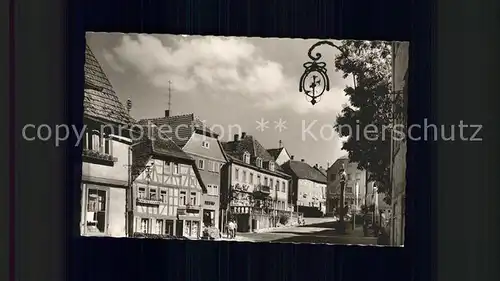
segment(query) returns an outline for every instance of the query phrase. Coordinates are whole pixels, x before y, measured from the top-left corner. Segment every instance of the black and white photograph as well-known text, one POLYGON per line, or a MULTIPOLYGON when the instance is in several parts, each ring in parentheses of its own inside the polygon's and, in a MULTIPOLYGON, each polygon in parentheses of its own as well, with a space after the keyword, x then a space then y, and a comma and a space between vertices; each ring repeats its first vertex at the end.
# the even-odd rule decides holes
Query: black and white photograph
POLYGON ((405 233, 406 142, 411 136, 406 133, 409 42, 380 41, 267 38, 150 34, 96 33, 87 32, 85 53, 84 129, 78 137, 82 150, 82 162, 80 232, 81 236, 125 237, 137 239, 170 239, 218 241, 403 246, 405 233))

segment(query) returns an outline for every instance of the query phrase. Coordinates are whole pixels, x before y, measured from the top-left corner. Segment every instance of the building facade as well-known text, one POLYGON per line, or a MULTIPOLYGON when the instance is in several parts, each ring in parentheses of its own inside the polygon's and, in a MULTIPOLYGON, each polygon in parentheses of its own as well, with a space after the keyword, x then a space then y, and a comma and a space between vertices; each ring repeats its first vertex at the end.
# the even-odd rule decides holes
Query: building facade
POLYGON ((347 175, 347 180, 345 184, 344 197, 344 201, 351 211, 360 211, 362 206, 367 204, 369 199, 369 194, 372 193, 373 185, 367 181, 367 172, 363 170, 358 169, 358 164, 354 162, 350 162, 347 157, 341 157, 334 162, 327 170, 328 183, 327 186, 327 213, 332 216, 336 208, 339 208, 341 191, 339 171, 344 168, 347 175))
POLYGON ((282 165, 283 170, 292 177, 291 191, 289 199, 296 208, 297 211, 303 213, 304 217, 319 216, 324 216, 327 210, 326 203, 326 190, 327 178, 318 170, 306 163, 303 158, 301 161, 295 161, 292 156, 290 161, 287 162, 282 165))
POLYGON ((199 238, 202 233, 203 209, 202 199, 206 189, 193 159, 167 137, 159 138, 160 133, 156 131, 154 137, 148 137, 134 144, 133 151, 133 163, 132 176, 134 180, 132 194, 132 210, 131 232, 137 235, 138 233, 168 235, 180 237, 199 238))
MULTIPOLYGON (((406 139, 401 140, 392 138, 392 148, 391 152, 392 160, 391 172, 392 194, 391 239, 392 245, 404 245, 405 232, 405 210, 406 176, 406 162, 407 144, 406 139)), ((407 103, 407 96, 409 49, 409 42, 398 42, 393 45, 394 58, 393 65, 393 83, 395 92, 401 91, 405 106, 407 103)), ((407 120, 406 116, 407 112, 405 107, 402 113, 396 116, 394 120, 395 124, 401 124, 406 126, 407 120)))
POLYGON ((203 223, 204 227, 214 227, 221 230, 220 218, 220 192, 221 180, 220 171, 222 167, 227 161, 218 135, 210 130, 202 121, 193 114, 189 114, 170 116, 170 112, 167 110, 164 117, 160 118, 150 119, 151 122, 159 126, 167 125, 171 133, 166 132, 168 136, 192 158, 196 161, 197 166, 203 181, 207 189, 207 193, 203 194, 201 200, 203 208, 203 223))
POLYGON ((245 232, 276 226, 279 221, 281 216, 289 214, 291 210, 288 205, 288 197, 290 176, 283 172, 278 164, 275 163, 274 159, 258 141, 251 136, 243 132, 240 139, 239 135, 235 135, 233 141, 223 143, 224 150, 228 157, 229 162, 223 167, 223 178, 222 191, 225 221, 232 218, 236 220, 238 227, 238 231, 245 232))
POLYGON ((126 129, 119 133, 119 127, 124 128, 133 121, 125 108, 114 91, 112 86, 92 52, 90 48, 86 46, 84 71, 85 75, 84 100, 84 123, 86 131, 82 139, 82 167, 80 233, 85 236, 103 236, 122 237, 126 236, 127 221, 126 216, 127 194, 129 188, 128 165, 131 140, 126 129))

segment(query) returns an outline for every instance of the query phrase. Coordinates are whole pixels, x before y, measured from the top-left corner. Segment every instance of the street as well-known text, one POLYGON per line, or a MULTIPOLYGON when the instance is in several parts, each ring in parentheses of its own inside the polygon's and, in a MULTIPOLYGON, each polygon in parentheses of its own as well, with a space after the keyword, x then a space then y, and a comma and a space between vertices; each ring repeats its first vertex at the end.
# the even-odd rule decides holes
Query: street
POLYGON ((276 228, 270 231, 255 233, 238 233, 235 241, 262 242, 272 242, 295 243, 321 243, 336 244, 377 245, 377 238, 373 237, 363 237, 363 232, 361 227, 358 227, 350 233, 343 235, 335 234, 335 223, 332 218, 306 218, 306 225, 300 226, 276 228))

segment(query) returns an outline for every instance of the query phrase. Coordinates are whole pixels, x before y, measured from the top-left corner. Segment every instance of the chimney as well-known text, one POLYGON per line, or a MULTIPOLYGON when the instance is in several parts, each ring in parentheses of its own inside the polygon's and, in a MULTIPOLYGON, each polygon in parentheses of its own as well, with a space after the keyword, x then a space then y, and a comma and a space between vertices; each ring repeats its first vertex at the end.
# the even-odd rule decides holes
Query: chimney
POLYGON ((318 164, 315 164, 314 167, 317 168, 318 168, 318 164))
POLYGON ((318 167, 321 169, 323 169, 323 167, 321 166, 318 167))
POLYGON ((291 155, 290 158, 292 160, 294 160, 294 155, 291 155))
POLYGON ((301 159, 301 162, 304 162, 304 159, 301 159))
POLYGON ((282 148, 282 140, 279 140, 279 143, 278 148, 282 148))
POLYGON ((239 139, 239 135, 238 134, 234 134, 234 141, 238 141, 239 139))
POLYGON ((242 132, 241 135, 241 139, 244 139, 246 136, 246 132, 242 132))
POLYGON ((165 110, 165 117, 169 117, 170 110, 165 110))

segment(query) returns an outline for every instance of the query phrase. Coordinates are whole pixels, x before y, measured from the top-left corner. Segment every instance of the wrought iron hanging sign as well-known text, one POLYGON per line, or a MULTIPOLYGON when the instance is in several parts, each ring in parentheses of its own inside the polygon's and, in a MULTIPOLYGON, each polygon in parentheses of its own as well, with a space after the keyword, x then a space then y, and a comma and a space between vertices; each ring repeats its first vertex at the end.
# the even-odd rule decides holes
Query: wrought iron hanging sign
POLYGON ((299 86, 299 92, 304 92, 306 96, 307 101, 314 105, 320 101, 325 91, 329 91, 330 87, 328 73, 327 75, 326 62, 317 62, 321 59, 322 55, 319 53, 312 54, 313 50, 317 47, 321 45, 327 45, 336 48, 342 52, 345 51, 333 43, 329 41, 319 41, 310 47, 308 51, 308 57, 312 60, 303 64, 305 70, 300 79, 299 86))

